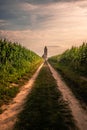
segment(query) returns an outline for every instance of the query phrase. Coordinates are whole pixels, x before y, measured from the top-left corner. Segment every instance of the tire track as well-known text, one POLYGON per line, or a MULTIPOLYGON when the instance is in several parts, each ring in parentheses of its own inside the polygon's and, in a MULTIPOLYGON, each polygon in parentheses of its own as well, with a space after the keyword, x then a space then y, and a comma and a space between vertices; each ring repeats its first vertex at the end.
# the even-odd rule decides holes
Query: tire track
POLYGON ((33 84, 35 81, 39 73, 41 68, 42 68, 43 64, 42 64, 35 73, 32 77, 28 82, 27 84, 22 87, 20 91, 17 95, 13 100, 12 103, 6 106, 7 108, 0 116, 0 130, 12 130, 15 123, 17 119, 17 116, 23 108, 23 106, 26 100, 27 95, 28 95, 32 88, 33 84))
POLYGON ((77 123, 78 128, 81 130, 87 130, 87 111, 84 110, 81 106, 79 102, 75 97, 69 88, 65 83, 66 82, 62 81, 62 79, 59 73, 57 72, 56 71, 52 66, 48 63, 50 69, 52 73, 54 78, 55 78, 57 82, 58 88, 62 93, 63 97, 63 99, 69 103, 69 106, 72 112, 72 114, 77 123))

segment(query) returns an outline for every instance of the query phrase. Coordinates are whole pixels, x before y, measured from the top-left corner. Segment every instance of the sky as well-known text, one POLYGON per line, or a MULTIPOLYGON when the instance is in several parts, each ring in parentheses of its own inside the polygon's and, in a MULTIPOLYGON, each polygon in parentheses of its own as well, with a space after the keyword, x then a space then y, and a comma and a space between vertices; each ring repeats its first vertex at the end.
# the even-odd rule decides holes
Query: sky
POLYGON ((42 57, 43 53, 44 46, 47 46, 49 56, 55 55, 61 53, 72 46, 80 46, 82 43, 87 41, 87 0, 0 0, 0 38, 6 38, 11 41, 16 42, 18 42, 29 49, 33 50, 34 51, 42 57))

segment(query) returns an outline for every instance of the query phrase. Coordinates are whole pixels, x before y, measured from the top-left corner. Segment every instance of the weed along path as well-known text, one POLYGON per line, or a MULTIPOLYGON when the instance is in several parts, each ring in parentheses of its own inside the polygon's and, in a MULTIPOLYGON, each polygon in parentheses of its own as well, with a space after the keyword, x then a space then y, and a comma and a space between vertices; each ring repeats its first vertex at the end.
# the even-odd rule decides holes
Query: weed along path
POLYGON ((62 92, 63 98, 64 100, 68 101, 70 109, 71 109, 72 113, 72 116, 73 114, 75 121, 76 119, 77 125, 79 128, 79 130, 87 130, 87 111, 86 111, 83 109, 82 108, 78 101, 68 87, 64 82, 63 80, 62 82, 62 79, 60 75, 59 73, 58 75, 58 71, 57 73, 54 68, 49 64, 48 64, 51 71, 53 75, 53 76, 56 80, 59 87, 57 88, 62 92))
POLYGON ((20 91, 17 95, 13 100, 12 103, 6 106, 6 110, 0 115, 0 130, 13 130, 13 126, 15 123, 16 122, 18 113, 23 109, 23 107, 25 100, 27 96, 31 90, 33 84, 36 79, 37 75, 38 77, 39 72, 43 65, 43 63, 38 69, 34 75, 32 77, 27 83, 27 84, 22 87, 20 91))

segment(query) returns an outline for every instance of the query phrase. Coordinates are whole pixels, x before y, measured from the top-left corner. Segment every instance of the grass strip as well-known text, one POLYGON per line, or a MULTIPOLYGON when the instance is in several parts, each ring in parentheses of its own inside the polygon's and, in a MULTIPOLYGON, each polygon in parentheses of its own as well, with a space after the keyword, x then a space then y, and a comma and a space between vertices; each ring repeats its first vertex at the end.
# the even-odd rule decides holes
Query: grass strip
POLYGON ((60 73, 67 84, 71 89, 74 94, 79 100, 80 101, 81 101, 82 105, 87 104, 87 80, 86 82, 83 78, 82 80, 81 77, 77 72, 73 71, 70 67, 63 65, 59 64, 61 63, 51 61, 51 58, 49 61, 52 66, 60 73), (84 102, 83 104, 82 102, 84 102))
POLYGON ((3 111, 1 108, 2 105, 4 104, 8 104, 11 99, 12 101, 12 97, 13 99, 20 90, 21 86, 22 86, 30 79, 28 78, 32 78, 31 77, 35 72, 42 62, 43 61, 40 61, 32 65, 32 69, 28 72, 26 72, 23 76, 12 83, 10 83, 8 87, 5 87, 1 85, 0 88, 0 115, 3 111))
POLYGON ((41 70, 33 87, 27 98, 27 100, 24 107, 24 110, 19 114, 18 119, 15 125, 14 130, 77 130, 77 128, 75 125, 75 123, 73 117, 69 108, 67 102, 65 102, 62 98, 61 92, 58 89, 56 82, 53 77, 52 74, 49 69, 47 64, 45 64, 41 70))

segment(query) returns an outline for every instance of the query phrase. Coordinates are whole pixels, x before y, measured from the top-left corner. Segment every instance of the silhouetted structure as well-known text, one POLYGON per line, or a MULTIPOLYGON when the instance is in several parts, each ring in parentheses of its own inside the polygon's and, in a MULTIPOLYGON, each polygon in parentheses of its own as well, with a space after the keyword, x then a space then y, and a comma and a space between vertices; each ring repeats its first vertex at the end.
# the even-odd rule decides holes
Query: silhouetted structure
POLYGON ((45 45, 44 52, 44 53, 42 57, 45 59, 43 60, 47 60, 47 56, 48 50, 46 46, 45 45))

